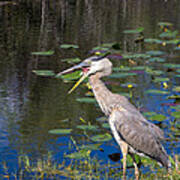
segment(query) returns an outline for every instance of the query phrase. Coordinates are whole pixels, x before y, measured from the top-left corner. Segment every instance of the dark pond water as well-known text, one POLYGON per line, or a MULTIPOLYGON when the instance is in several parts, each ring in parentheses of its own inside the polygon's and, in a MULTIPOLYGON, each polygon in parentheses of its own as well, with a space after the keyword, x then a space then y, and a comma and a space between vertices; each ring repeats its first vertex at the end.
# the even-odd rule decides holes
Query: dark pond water
MULTIPOLYGON (((171 113, 179 111, 178 101, 179 97, 170 99, 167 97, 174 95, 179 96, 179 92, 178 88, 180 84, 180 67, 167 67, 162 64, 172 63, 180 65, 179 60, 179 50, 175 51, 175 44, 159 47, 159 44, 144 44, 134 43, 135 34, 131 35, 122 32, 127 29, 135 29, 138 27, 144 27, 144 34, 145 38, 157 38, 160 31, 159 22, 171 22, 174 30, 180 30, 180 1, 173 0, 169 1, 161 0, 157 1, 153 0, 141 0, 137 1, 129 0, 96 1, 76 0, 32 1, 20 0, 15 3, 0 3, 0 112, 0 174, 3 174, 3 162, 6 162, 10 173, 17 171, 18 167, 18 156, 27 154, 33 163, 38 159, 44 157, 51 152, 55 161, 62 162, 64 153, 68 154, 75 151, 70 136, 75 140, 77 144, 85 144, 88 142, 83 135, 83 131, 75 127, 84 123, 80 118, 82 118, 93 125, 98 125, 98 132, 88 131, 88 135, 91 136, 110 131, 101 126, 102 122, 95 119, 103 116, 98 106, 93 103, 81 103, 75 99, 84 97, 87 92, 87 88, 83 85, 70 95, 67 95, 68 90, 72 87, 72 83, 64 83, 62 79, 42 77, 36 75, 31 72, 35 69, 45 69, 52 70, 57 73, 71 65, 60 60, 67 58, 78 57, 82 59, 88 56, 88 52, 94 47, 107 43, 120 43, 120 49, 123 54, 132 53, 144 53, 145 51, 158 50, 165 51, 166 55, 163 56, 166 62, 150 63, 143 59, 139 60, 137 65, 133 64, 136 60, 129 58, 122 60, 112 58, 112 62, 116 67, 125 66, 137 67, 138 65, 149 67, 150 74, 138 69, 132 70, 138 75, 121 78, 106 78, 106 82, 113 92, 120 93, 129 93, 133 96, 129 99, 144 112, 153 112, 166 116, 165 120, 161 121, 153 121, 157 124, 165 131, 165 135, 169 140, 165 143, 165 147, 170 155, 179 153, 180 149, 180 144, 177 138, 180 130, 175 128, 176 132, 172 132, 172 127, 178 120, 179 116, 175 118, 171 113), (48 131, 57 128, 69 128, 74 129, 70 135, 60 135, 60 136, 49 134, 48 131), (78 51, 61 49, 59 45, 67 43, 75 44, 79 46, 78 51), (50 56, 40 56, 32 55, 31 52, 42 51, 47 51, 54 50, 54 54, 50 56), (154 70, 161 70, 162 74, 157 77, 169 78, 168 80, 155 82, 156 75, 151 70, 152 66, 154 70), (150 89, 168 91, 168 94, 156 94, 146 92, 150 89), (131 89, 126 87, 127 83, 136 83, 135 87, 131 89), (125 83, 125 88, 120 85, 125 83), (163 85, 167 82, 167 88, 163 85), (129 63, 128 59, 134 61, 129 63), (71 143, 72 148, 69 148, 71 143)), ((108 154, 119 152, 119 146, 112 140, 101 144, 103 151, 93 151, 92 156, 96 156, 105 163, 109 162, 108 154)))

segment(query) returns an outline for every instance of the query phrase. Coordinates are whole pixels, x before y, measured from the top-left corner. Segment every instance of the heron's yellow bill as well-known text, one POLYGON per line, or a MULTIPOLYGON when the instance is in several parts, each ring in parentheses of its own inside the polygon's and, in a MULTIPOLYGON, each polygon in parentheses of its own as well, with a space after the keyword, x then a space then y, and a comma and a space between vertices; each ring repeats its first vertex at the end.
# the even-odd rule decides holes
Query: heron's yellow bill
POLYGON ((68 92, 68 94, 72 93, 80 84, 87 76, 87 74, 83 74, 83 75, 76 83, 68 92))

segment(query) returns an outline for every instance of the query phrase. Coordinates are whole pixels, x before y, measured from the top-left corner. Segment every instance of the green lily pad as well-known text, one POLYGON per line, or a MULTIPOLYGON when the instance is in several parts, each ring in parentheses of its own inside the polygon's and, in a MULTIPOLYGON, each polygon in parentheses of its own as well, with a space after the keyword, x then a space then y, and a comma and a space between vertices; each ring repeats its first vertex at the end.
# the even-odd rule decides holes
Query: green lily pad
POLYGON ((128 34, 134 34, 142 32, 144 29, 143 27, 139 27, 139 28, 128 30, 124 30, 123 33, 128 34))
POLYGON ((154 58, 150 58, 149 61, 150 62, 164 62, 166 60, 164 58, 156 57, 152 57, 154 58))
POLYGON ((156 115, 156 112, 144 112, 143 115, 146 116, 151 116, 156 115))
POLYGON ((69 154, 64 155, 64 157, 66 157, 72 159, 79 159, 88 158, 90 155, 91 151, 86 149, 81 149, 80 151, 69 154))
POLYGON ((103 123, 102 126, 104 128, 108 128, 109 130, 110 126, 109 123, 103 123))
POLYGON ((152 81, 155 82, 165 82, 169 81, 169 78, 157 77, 152 81))
POLYGON ((40 55, 47 56, 55 54, 54 53, 54 51, 52 50, 48 50, 50 51, 46 51, 34 52, 30 53, 33 55, 40 55))
POLYGON ((112 139, 112 136, 108 133, 104 133, 106 134, 102 134, 96 135, 92 137, 91 136, 91 140, 95 141, 96 142, 103 142, 108 141, 112 139))
POLYGON ((54 129, 47 131, 51 134, 61 135, 62 134, 70 134, 72 130, 73 129, 54 129))
POLYGON ((79 98, 75 99, 79 102, 84 103, 96 103, 96 102, 95 98, 85 97, 83 98, 79 98))
POLYGON ((147 51, 146 54, 153 56, 158 56, 166 54, 164 53, 166 52, 160 51, 156 50, 158 51, 153 50, 151 51, 147 51))
POLYGON ((154 89, 150 89, 144 92, 147 94, 158 94, 160 95, 163 94, 161 95, 165 94, 163 95, 168 94, 170 93, 168 91, 158 90, 154 89))
POLYGON ((162 121, 166 119, 167 117, 165 115, 161 114, 156 114, 151 116, 147 119, 154 121, 154 120, 158 121, 162 121))
POLYGON ((53 71, 49 70, 33 70, 32 72, 39 76, 55 76, 55 73, 53 71))
POLYGON ((135 54, 124 54, 122 55, 123 59, 136 59, 143 58, 144 59, 152 57, 151 56, 147 54, 139 53, 135 54))
POLYGON ((93 150, 98 150, 101 145, 102 144, 90 144, 86 145, 83 145, 78 148, 80 149, 93 150))
POLYGON ((173 91, 180 92, 180 86, 175 86, 173 89, 173 91))
POLYGON ((175 31, 170 31, 169 29, 169 31, 161 33, 159 36, 159 37, 164 38, 175 38, 177 36, 178 32, 177 30, 175 31))
POLYGON ((180 64, 174 64, 170 63, 167 63, 163 64, 164 67, 169 68, 180 68, 180 64))
POLYGON ((81 61, 81 59, 79 58, 68 58, 66 59, 61 59, 62 62, 66 62, 70 64, 77 63, 81 61))
POLYGON ((120 66, 122 67, 117 67, 113 68, 113 71, 128 71, 132 68, 125 66, 120 66))
POLYGON ((171 115, 172 116, 179 119, 180 117, 180 111, 174 111, 176 112, 172 112, 171 115))
POLYGON ((159 22, 158 25, 160 26, 164 26, 162 27, 167 26, 172 26, 173 24, 169 22, 159 22))
POLYGON ((64 80, 69 80, 67 81, 79 79, 81 75, 80 76, 81 72, 82 71, 74 71, 76 72, 72 72, 72 73, 59 76, 57 75, 54 77, 58 78, 62 78, 64 80))
POLYGON ((176 105, 178 106, 171 106, 172 110, 173 109, 179 110, 180 109, 180 105, 176 105))
POLYGON ((144 70, 148 67, 146 66, 136 66, 132 67, 132 70, 144 70))
POLYGON ((159 75, 164 74, 164 72, 160 70, 153 70, 149 68, 147 68, 146 71, 148 74, 155 75, 159 75))
POLYGON ((71 49, 72 48, 76 49, 80 47, 78 45, 70 44, 63 44, 59 46, 61 47, 59 48, 67 49, 71 49))
POLYGON ((79 125, 77 126, 76 127, 76 128, 84 130, 88 130, 97 131, 98 129, 98 127, 94 125, 79 125))
POLYGON ((135 73, 114 73, 112 74, 108 77, 113 78, 123 78, 129 76, 134 76, 138 74, 135 73))
POLYGON ((153 43, 160 44, 164 41, 158 39, 148 38, 149 39, 144 39, 144 42, 149 43, 153 43))

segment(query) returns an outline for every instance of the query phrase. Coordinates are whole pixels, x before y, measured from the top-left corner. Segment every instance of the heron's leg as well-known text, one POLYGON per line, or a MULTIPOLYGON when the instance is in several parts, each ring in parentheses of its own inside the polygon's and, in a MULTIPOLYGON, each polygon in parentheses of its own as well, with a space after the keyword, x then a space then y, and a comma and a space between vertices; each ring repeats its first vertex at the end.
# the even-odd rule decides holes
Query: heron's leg
POLYGON ((135 169, 135 174, 136 180, 139 180, 140 173, 139 172, 138 166, 135 159, 134 154, 130 154, 133 160, 133 164, 135 169))
POLYGON ((128 146, 124 141, 121 145, 121 148, 123 156, 123 180, 126 180, 126 163, 128 150, 128 146))

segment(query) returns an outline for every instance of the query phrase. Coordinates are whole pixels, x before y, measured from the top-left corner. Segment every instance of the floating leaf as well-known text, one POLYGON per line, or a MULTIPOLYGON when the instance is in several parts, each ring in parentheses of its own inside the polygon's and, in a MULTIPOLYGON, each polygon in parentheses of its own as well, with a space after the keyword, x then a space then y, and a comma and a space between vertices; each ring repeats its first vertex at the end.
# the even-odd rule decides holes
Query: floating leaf
POLYGON ((173 91, 180 92, 180 86, 175 86, 173 89, 173 91))
POLYGON ((162 27, 167 26, 172 26, 174 24, 167 22, 159 22, 158 25, 160 26, 164 26, 162 27))
POLYGON ((84 130, 90 130, 97 131, 98 129, 98 127, 94 125, 79 125, 77 126, 76 127, 76 128, 84 130))
POLYGON ((155 82, 165 82, 169 81, 169 78, 157 77, 152 81, 155 82))
POLYGON ((113 78, 123 78, 129 76, 134 76, 138 74, 135 73, 114 73, 112 74, 108 77, 113 78))
POLYGON ((79 58, 69 58, 65 59, 61 59, 62 62, 66 62, 71 64, 80 62, 82 60, 79 58))
POLYGON ((79 102, 84 103, 95 103, 96 102, 95 98, 85 97, 83 98, 79 98, 75 99, 79 102))
POLYGON ((161 95, 165 94, 169 94, 169 92, 168 91, 158 90, 154 89, 150 89, 144 92, 147 94, 158 94, 160 95, 163 94, 161 95))
POLYGON ((42 55, 47 56, 55 54, 54 53, 54 51, 52 50, 48 50, 50 51, 45 51, 37 52, 33 52, 30 54, 35 55, 42 55))
POLYGON ((146 66, 136 66, 131 68, 133 69, 131 70, 144 70, 148 67, 146 66))
POLYGON ((163 71, 159 70, 153 70, 149 68, 147 68, 146 71, 148 74, 155 75, 159 75, 164 74, 163 71))
POLYGON ((78 45, 70 44, 63 44, 59 46, 61 47, 59 48, 67 49, 71 49, 72 48, 76 49, 80 47, 78 45))
POLYGON ((180 117, 180 111, 174 111, 176 112, 172 112, 171 115, 172 116, 179 119, 180 117))
POLYGON ((132 68, 125 66, 119 66, 121 67, 117 67, 113 68, 113 71, 128 71, 132 68))
POLYGON ((76 152, 69 154, 64 155, 65 157, 73 159, 79 159, 88 158, 90 155, 91 151, 86 149, 82 149, 78 152, 76 152))
POLYGON ((110 134, 106 133, 104 134, 102 134, 96 135, 90 138, 94 141, 99 142, 103 142, 108 141, 112 139, 112 136, 110 134))
POLYGON ((73 129, 54 129, 47 131, 51 134, 55 134, 57 135, 64 134, 70 134, 72 130, 73 129))
POLYGON ((147 51, 146 54, 153 56, 159 56, 165 54, 165 52, 161 51, 156 50, 158 51, 153 50, 151 51, 147 51))
POLYGON ((98 118, 95 120, 102 122, 103 121, 107 121, 107 117, 105 116, 103 116, 98 118))
POLYGON ((164 62, 166 60, 164 58, 156 57, 152 57, 154 58, 150 58, 149 61, 152 62, 164 62))
POLYGON ((176 64, 166 63, 162 65, 165 67, 168 68, 180 68, 180 64, 176 64))
POLYGON ((178 31, 177 30, 172 32, 173 31, 168 30, 167 32, 164 32, 159 35, 161 38, 175 38, 178 33, 178 31))
POLYGON ((141 53, 136 53, 138 54, 124 54, 121 56, 125 59, 135 59, 144 58, 144 59, 152 57, 150 55, 141 53))
POLYGON ((146 116, 151 116, 156 115, 156 112, 144 112, 143 115, 146 116))
POLYGON ((142 32, 144 29, 143 27, 139 27, 139 28, 128 30, 124 30, 123 33, 130 34, 134 34, 142 32))
POLYGON ((80 76, 81 71, 74 71, 76 72, 72 72, 72 73, 59 76, 56 75, 57 78, 59 78, 59 77, 65 80, 74 80, 79 79, 81 75, 80 76))
POLYGON ((154 121, 154 120, 158 121, 162 121, 166 119, 167 117, 165 115, 161 114, 156 114, 151 116, 147 119, 154 121))
POLYGON ((150 39, 144 39, 144 42, 149 43, 154 43, 161 44, 163 41, 162 40, 149 38, 150 39))
POLYGON ((53 71, 49 70, 33 70, 32 72, 39 76, 55 76, 55 73, 53 71))
POLYGON ((98 150, 101 144, 89 144, 87 145, 83 145, 78 148, 80 149, 93 150, 98 150))
POLYGON ((108 128, 109 130, 110 126, 109 123, 103 123, 102 126, 104 128, 108 128))
POLYGON ((176 50, 180 50, 180 49, 179 45, 178 47, 173 48, 176 50))

